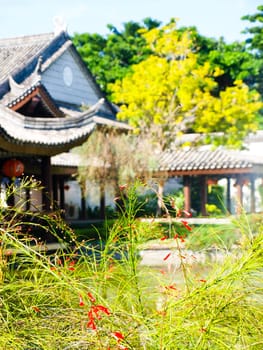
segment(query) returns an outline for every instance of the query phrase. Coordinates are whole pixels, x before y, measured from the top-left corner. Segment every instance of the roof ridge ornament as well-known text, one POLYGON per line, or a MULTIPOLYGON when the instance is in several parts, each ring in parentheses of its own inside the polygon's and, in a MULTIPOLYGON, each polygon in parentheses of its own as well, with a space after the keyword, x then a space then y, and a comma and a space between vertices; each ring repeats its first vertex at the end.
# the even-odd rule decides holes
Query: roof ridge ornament
POLYGON ((63 17, 61 16, 56 16, 54 17, 53 18, 54 31, 55 37, 63 32, 67 32, 67 25, 63 17))
POLYGON ((38 74, 41 73, 42 69, 42 60, 43 62, 42 56, 39 56, 36 67, 35 68, 34 73, 38 74))
POLYGON ((17 97, 22 95, 25 91, 29 89, 33 86, 38 85, 41 81, 41 73, 42 61, 42 57, 41 55, 38 59, 36 66, 33 72, 27 79, 23 81, 23 83, 18 84, 10 74, 8 78, 9 80, 10 92, 12 95, 17 97))
POLYGON ((19 95, 21 92, 25 90, 25 86, 23 84, 19 84, 15 81, 11 75, 9 75, 8 80, 9 78, 9 82, 10 90, 11 94, 15 96, 19 95))

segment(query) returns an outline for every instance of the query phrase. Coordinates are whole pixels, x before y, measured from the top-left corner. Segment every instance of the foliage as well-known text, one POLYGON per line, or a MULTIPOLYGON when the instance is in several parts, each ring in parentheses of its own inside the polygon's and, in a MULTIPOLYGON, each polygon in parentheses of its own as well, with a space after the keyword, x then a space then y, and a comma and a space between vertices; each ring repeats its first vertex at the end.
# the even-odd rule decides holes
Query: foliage
MULTIPOLYGON (((208 205, 214 205, 216 209, 217 213, 217 215, 221 215, 226 213, 226 210, 224 200, 224 187, 219 185, 210 185, 212 186, 208 186, 208 205)), ((216 214, 216 212, 213 213, 216 214)))
POLYGON ((155 159, 153 145, 149 142, 148 138, 137 137, 133 134, 129 133, 128 134, 120 133, 116 130, 110 129, 99 129, 93 133, 83 145, 74 150, 80 155, 81 159, 77 177, 79 182, 87 191, 86 182, 88 180, 92 183, 98 183, 104 193, 105 183, 112 184, 117 197, 119 194, 119 185, 132 182, 138 176, 147 178, 155 166, 155 159))
POLYGON ((180 33, 176 29, 176 23, 172 21, 169 25, 144 32, 144 37, 153 54, 143 61, 132 67, 132 72, 111 86, 114 102, 120 105, 119 119, 128 121, 133 126, 138 129, 144 134, 150 134, 155 142, 163 149, 169 145, 176 135, 188 131, 199 132, 203 134, 217 132, 216 137, 212 140, 216 145, 220 142, 230 146, 240 147, 245 136, 250 132, 256 130, 257 124, 255 117, 262 106, 257 93, 249 90, 248 86, 238 79, 233 85, 219 92, 219 96, 214 95, 219 86, 214 78, 223 74, 222 70, 217 67, 213 68, 209 62, 199 65, 197 54, 192 51, 192 42, 190 36, 187 32, 180 33))
POLYGON ((1 228, 9 232, 18 239, 25 239, 31 241, 32 244, 44 244, 54 242, 67 241, 69 244, 74 233, 67 226, 61 216, 59 211, 42 212, 41 207, 33 206, 31 210, 25 210, 26 206, 30 204, 29 200, 25 200, 25 191, 39 191, 42 189, 39 182, 32 177, 24 177, 19 181, 18 185, 15 183, 11 183, 6 189, 6 202, 8 203, 11 198, 16 198, 16 207, 3 205, 0 206, 0 212, 1 228))
MULTIPOLYGON (((215 349, 244 348, 255 349, 262 348, 262 326, 263 322, 262 303, 262 266, 263 252, 262 231, 253 236, 248 227, 238 251, 225 257, 218 265, 215 261, 212 267, 206 262, 206 269, 195 270, 194 251, 188 256, 183 247, 185 243, 182 237, 175 237, 176 248, 163 258, 163 270, 149 268, 140 265, 139 247, 144 241, 144 227, 139 225, 136 216, 139 206, 137 202, 136 188, 126 188, 123 197, 124 206, 108 237, 99 255, 93 249, 92 254, 79 256, 81 245, 72 253, 68 251, 51 257, 40 251, 32 250, 27 241, 21 241, 11 234, 12 226, 1 230, 1 258, 0 262, 1 280, 0 286, 1 304, 0 345, 1 349, 37 349, 41 350, 64 349, 145 349, 149 350, 162 349, 215 349), (10 246, 24 254, 19 261, 16 256, 6 256, 6 248, 10 246)), ((175 235, 173 225, 168 229, 175 235)), ((162 232, 159 238, 163 241, 162 232)))
POLYGON ((122 79, 130 70, 131 65, 138 63, 144 59, 149 53, 143 37, 140 33, 140 29, 146 28, 149 29, 160 26, 160 22, 147 17, 140 23, 132 21, 124 23, 122 32, 112 25, 108 25, 110 33, 104 37, 96 33, 94 34, 85 33, 81 34, 76 33, 73 38, 73 42, 85 62, 103 91, 105 91, 109 95, 108 84, 114 82, 118 79, 122 79))
POLYGON ((263 49, 262 41, 263 29, 262 24, 261 26, 263 15, 263 5, 259 5, 257 8, 258 13, 257 11, 255 14, 251 15, 246 15, 242 17, 242 19, 251 22, 249 23, 254 25, 247 27, 244 31, 244 33, 252 35, 253 36, 247 39, 247 43, 249 44, 251 49, 254 49, 259 51, 259 53, 262 53, 263 49))
MULTIPOLYGON (((263 29, 262 25, 263 13, 263 6, 261 5, 257 7, 257 11, 255 14, 242 16, 242 19, 249 22, 250 26, 246 27, 243 32, 249 35, 248 39, 246 40, 247 48, 249 51, 253 53, 256 59, 258 68, 258 72, 254 78, 254 84, 257 89, 262 96, 263 90, 263 83, 262 79, 263 65, 263 46, 262 41, 263 29)), ((261 125, 262 127, 262 120, 261 125)))
MULTIPOLYGON (((99 34, 81 33, 83 34, 75 33, 72 39, 79 52, 87 66, 104 92, 105 91, 110 99, 110 91, 108 85, 119 79, 123 79, 131 70, 132 65, 139 63, 149 57, 152 52, 148 47, 141 29, 148 31, 152 29, 160 27, 161 22, 150 18, 146 18, 140 23, 132 21, 124 23, 122 30, 118 29, 112 24, 108 25, 109 33, 104 36, 99 34)), ((248 52, 245 44, 236 42, 228 44, 224 42, 223 37, 218 40, 201 35, 198 31, 196 27, 180 27, 176 30, 180 33, 188 32, 192 41, 192 50, 198 54, 198 61, 201 65, 208 61, 212 67, 219 67, 225 73, 215 78, 220 91, 233 84, 235 80, 240 79, 246 81, 250 86, 254 86, 255 81, 255 77, 259 78, 259 66, 262 64, 252 52, 248 52)))

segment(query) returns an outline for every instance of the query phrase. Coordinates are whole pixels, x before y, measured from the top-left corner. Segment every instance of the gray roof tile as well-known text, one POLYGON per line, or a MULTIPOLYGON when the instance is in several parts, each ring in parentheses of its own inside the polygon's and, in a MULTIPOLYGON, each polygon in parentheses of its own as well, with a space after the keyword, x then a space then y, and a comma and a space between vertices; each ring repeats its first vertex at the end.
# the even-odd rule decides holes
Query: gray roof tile
POLYGON ((29 36, 18 38, 4 39, 0 40, 0 97, 8 90, 8 79, 11 74, 17 83, 20 83, 33 72, 38 62, 39 56, 43 57, 43 62, 48 62, 45 64, 50 64, 53 56, 58 54, 65 45, 66 42, 72 44, 67 34, 63 32, 58 36, 56 36, 52 33, 39 35, 29 36))
POLYGON ((242 156, 242 152, 238 151, 233 151, 227 150, 223 148, 218 148, 214 150, 204 147, 192 148, 184 149, 184 148, 171 151, 167 151, 162 153, 159 158, 159 171, 181 171, 204 170, 227 169, 235 169, 251 168, 253 164, 257 164, 256 160, 253 161, 248 159, 248 157, 242 156))

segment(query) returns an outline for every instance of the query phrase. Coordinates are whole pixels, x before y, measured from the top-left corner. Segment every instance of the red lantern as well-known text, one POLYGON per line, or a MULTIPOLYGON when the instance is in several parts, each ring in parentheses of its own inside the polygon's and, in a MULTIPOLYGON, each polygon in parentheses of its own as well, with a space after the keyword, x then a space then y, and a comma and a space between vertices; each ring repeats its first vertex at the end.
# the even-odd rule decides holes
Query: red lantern
POLYGON ((20 161, 16 159, 9 159, 3 164, 2 171, 4 175, 11 178, 16 177, 18 177, 22 175, 24 171, 24 164, 20 161))

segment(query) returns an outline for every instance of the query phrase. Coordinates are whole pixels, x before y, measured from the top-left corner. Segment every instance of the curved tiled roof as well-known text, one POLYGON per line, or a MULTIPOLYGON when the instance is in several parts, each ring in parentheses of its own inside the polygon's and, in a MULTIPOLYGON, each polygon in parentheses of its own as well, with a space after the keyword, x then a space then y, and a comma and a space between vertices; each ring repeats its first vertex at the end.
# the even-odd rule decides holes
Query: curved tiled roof
POLYGON ((29 61, 32 61, 36 56, 40 55, 54 37, 53 33, 46 34, 20 37, 16 38, 0 39, 0 83, 7 79, 8 79, 9 75, 12 75, 26 66, 27 66, 29 61))
POLYGON ((27 154, 46 155, 54 155, 66 151, 84 142, 95 127, 102 125, 124 129, 130 128, 125 124, 115 121, 115 110, 106 99, 101 99, 85 112, 71 113, 69 108, 65 114, 48 93, 41 81, 41 74, 62 55, 65 51, 69 49, 88 78, 92 83, 93 88, 98 91, 98 96, 104 97, 102 93, 84 63, 81 59, 67 33, 63 31, 55 35, 53 33, 0 40, 0 144, 2 149, 11 152, 19 152, 27 154), (37 94, 41 96, 42 107, 47 114, 43 115, 26 116, 19 113, 20 109, 37 94), (103 103, 107 104, 112 111, 111 118, 100 116, 103 103))
POLYGON ((51 155, 67 150, 79 144, 85 140, 96 126, 101 125, 126 129, 130 128, 122 123, 96 116, 97 109, 92 108, 78 116, 62 118, 32 118, 23 116, 5 107, 0 105, 0 111, 1 115, 0 124, 0 141, 3 149, 14 151, 19 151, 27 153, 46 154, 46 152, 51 155))
MULTIPOLYGON (((93 88, 98 91, 99 95, 104 95, 95 82, 94 78, 82 60, 72 42, 67 32, 62 31, 57 34, 52 33, 7 39, 0 39, 0 101, 6 94, 10 95, 10 90, 9 77, 12 76, 13 80, 18 84, 24 83, 27 79, 30 79, 39 65, 39 71, 43 72, 67 50, 71 51, 79 65, 83 68, 93 85, 93 88), (38 63, 41 58, 41 64, 38 63)), ((116 112, 115 108, 106 99, 105 102, 114 115, 116 112)), ((9 104, 12 100, 12 97, 6 96, 9 104)), ((27 84, 27 89, 30 89, 30 84, 27 84)))
POLYGON ((59 35, 55 37, 53 33, 38 35, 21 37, 19 38, 4 39, 0 40, 0 98, 9 90, 9 76, 13 77, 15 81, 19 84, 25 80, 34 70, 38 63, 39 57, 42 57, 43 62, 47 65, 51 64, 59 53, 62 54, 68 45, 73 45, 66 33, 63 32, 59 35))
POLYGON ((204 171, 202 172, 211 171, 215 172, 218 171, 222 172, 227 169, 230 170, 237 169, 241 170, 248 169, 252 168, 254 164, 257 164, 256 159, 254 162, 250 160, 246 157, 242 157, 242 152, 238 151, 232 151, 222 148, 218 148, 214 150, 206 146, 206 147, 189 148, 185 149, 179 149, 172 151, 168 151, 164 152, 160 155, 159 162, 159 171, 176 172, 191 172, 204 171))

